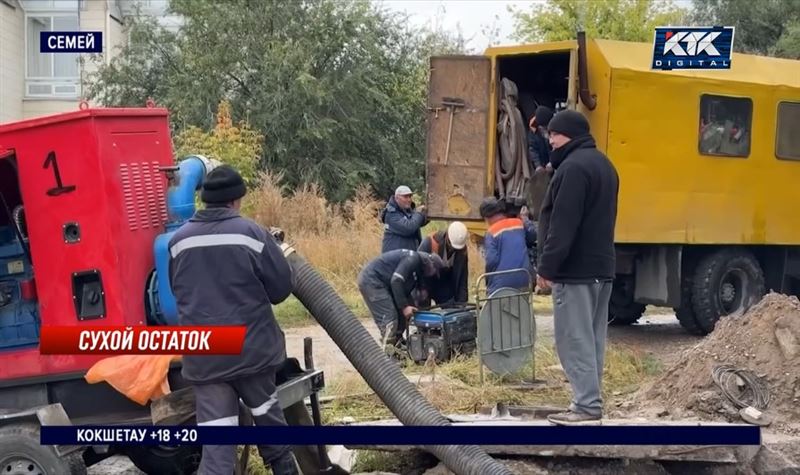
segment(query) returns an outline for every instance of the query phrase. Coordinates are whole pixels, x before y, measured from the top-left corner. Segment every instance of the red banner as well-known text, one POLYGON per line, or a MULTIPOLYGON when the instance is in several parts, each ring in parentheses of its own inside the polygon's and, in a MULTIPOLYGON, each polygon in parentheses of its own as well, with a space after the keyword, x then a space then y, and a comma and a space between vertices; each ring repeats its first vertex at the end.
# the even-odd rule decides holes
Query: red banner
POLYGON ((65 326, 42 326, 40 333, 40 353, 53 355, 58 354, 98 354, 109 355, 132 354, 217 355, 235 355, 241 353, 246 331, 245 326, 173 326, 148 327, 144 326, 128 327, 104 326, 87 327, 65 326))

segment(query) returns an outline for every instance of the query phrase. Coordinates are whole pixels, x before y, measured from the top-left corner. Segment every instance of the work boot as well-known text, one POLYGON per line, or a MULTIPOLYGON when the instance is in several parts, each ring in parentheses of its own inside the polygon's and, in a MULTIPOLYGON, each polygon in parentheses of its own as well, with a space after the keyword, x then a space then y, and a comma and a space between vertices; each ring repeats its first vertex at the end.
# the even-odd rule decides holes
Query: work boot
POLYGON ((271 462, 270 465, 273 475, 301 475, 295 458, 293 452, 289 451, 277 459, 271 462))

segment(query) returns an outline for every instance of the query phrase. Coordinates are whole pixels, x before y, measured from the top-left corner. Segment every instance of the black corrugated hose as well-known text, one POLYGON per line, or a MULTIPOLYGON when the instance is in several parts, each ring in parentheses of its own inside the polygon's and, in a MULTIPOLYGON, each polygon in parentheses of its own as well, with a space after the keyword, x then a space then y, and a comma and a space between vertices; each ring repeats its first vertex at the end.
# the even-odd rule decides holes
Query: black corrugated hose
MULTIPOLYGON (((329 284, 301 256, 283 247, 294 273, 295 279, 294 294, 326 331, 369 385, 392 412, 405 426, 441 426, 450 425, 450 421, 437 411, 403 374, 397 364, 389 358, 329 284)), ((510 471, 475 445, 436 445, 424 447, 458 475, 511 475, 510 471)))

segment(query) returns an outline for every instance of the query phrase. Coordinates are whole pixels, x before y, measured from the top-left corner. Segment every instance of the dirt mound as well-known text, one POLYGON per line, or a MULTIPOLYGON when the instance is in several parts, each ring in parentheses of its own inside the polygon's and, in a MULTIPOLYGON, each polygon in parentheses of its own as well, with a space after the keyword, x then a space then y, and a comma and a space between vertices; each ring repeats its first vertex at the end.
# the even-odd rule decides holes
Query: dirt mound
POLYGON ((797 428, 800 416, 800 300, 771 292, 760 302, 743 315, 726 317, 720 320, 714 331, 695 346, 684 352, 680 359, 650 386, 639 394, 636 400, 638 407, 662 406, 674 414, 682 409, 705 419, 724 419, 741 422, 737 408, 727 400, 713 380, 712 372, 715 367, 726 364, 741 369, 751 371, 767 383, 770 395, 767 411, 774 416, 778 426, 797 428))

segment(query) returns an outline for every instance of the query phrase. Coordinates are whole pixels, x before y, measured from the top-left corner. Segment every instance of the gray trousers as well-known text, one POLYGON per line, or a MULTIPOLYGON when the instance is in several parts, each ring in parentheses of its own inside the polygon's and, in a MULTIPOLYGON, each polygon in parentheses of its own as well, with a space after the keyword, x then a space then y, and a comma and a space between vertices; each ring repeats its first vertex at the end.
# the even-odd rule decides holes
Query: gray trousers
MULTIPOLYGON (((203 384, 194 386, 196 401, 196 414, 198 426, 204 425, 223 426, 239 426, 239 398, 250 409, 256 426, 264 426, 287 425, 282 409, 278 401, 276 387, 276 368, 259 374, 224 383, 203 384)), ((197 475, 233 475, 236 461, 236 445, 203 445, 201 462, 197 475)), ((291 450, 290 446, 258 446, 259 451, 265 463, 270 464, 280 458, 291 450)))
POLYGON ((608 308, 613 282, 599 282, 584 284, 553 284, 554 320, 554 328, 556 348, 559 359, 572 388, 573 396, 570 410, 595 415, 602 415, 602 400, 601 391, 608 319, 608 308))
POLYGON ((379 329, 381 337, 385 337, 385 331, 390 323, 394 323, 395 335, 402 335, 404 327, 403 322, 400 318, 390 290, 385 287, 383 283, 369 277, 360 277, 358 281, 359 290, 372 316, 375 323, 379 329))

